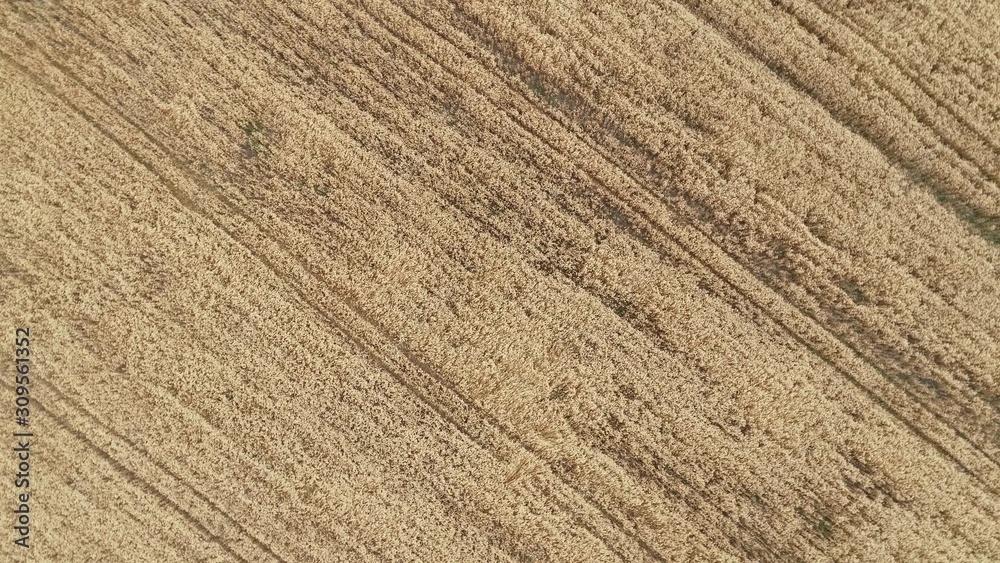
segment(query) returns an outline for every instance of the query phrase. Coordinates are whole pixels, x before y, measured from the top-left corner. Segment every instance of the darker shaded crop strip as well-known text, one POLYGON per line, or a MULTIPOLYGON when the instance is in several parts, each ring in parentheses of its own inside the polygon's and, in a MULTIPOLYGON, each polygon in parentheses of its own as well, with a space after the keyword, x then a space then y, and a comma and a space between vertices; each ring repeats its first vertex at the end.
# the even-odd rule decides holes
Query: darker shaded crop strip
MULTIPOLYGON (((932 171, 913 162, 874 135, 864 123, 850 117, 824 101, 825 96, 798 78, 793 70, 789 70, 780 62, 767 57, 748 40, 740 37, 706 14, 705 10, 692 4, 687 0, 670 0, 686 9, 704 25, 710 28, 750 58, 763 64, 773 76, 814 101, 841 126, 859 137, 879 152, 891 165, 900 170, 914 183, 925 186, 938 202, 964 224, 970 232, 994 244, 1000 244, 1000 217, 991 215, 974 205, 951 195, 952 191, 943 185, 939 176, 932 171), (919 170, 919 174, 910 173, 914 169, 919 170)), ((986 170, 973 156, 947 138, 907 102, 875 77, 876 83, 940 141, 962 159, 971 165, 986 180, 1000 188, 1000 178, 986 170)), ((822 38, 821 32, 780 2, 775 3, 801 27, 828 49, 846 59, 854 60, 822 38)))
MULTIPOLYGON (((890 50, 875 42, 867 35, 863 33, 860 27, 852 18, 839 15, 824 7, 822 3, 814 0, 806 0, 812 5, 830 19, 836 21, 849 30, 857 37, 877 51, 894 67, 920 89, 922 93, 939 107, 943 108, 957 121, 976 136, 982 143, 995 152, 1000 151, 1000 144, 990 135, 984 133, 962 114, 954 109, 954 105, 943 98, 938 98, 927 84, 909 70, 894 56, 890 50)), ((791 12, 790 7, 782 5, 785 10, 791 12)), ((960 17, 956 21, 963 21, 960 17)))

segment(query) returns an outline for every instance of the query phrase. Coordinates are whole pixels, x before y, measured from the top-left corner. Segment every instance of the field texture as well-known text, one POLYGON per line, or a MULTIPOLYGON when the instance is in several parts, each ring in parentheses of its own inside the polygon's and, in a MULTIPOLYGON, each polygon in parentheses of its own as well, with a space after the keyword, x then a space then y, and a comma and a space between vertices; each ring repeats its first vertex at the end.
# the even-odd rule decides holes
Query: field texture
POLYGON ((15 431, 15 327, 31 327, 31 548, 14 544, 16 441, 2 438, 0 560, 164 562, 493 561, 1000 561, 1000 5, 989 1, 675 0, 598 2, 334 0, 330 2, 39 0, 0 5, 0 363, 0 437, 15 431))

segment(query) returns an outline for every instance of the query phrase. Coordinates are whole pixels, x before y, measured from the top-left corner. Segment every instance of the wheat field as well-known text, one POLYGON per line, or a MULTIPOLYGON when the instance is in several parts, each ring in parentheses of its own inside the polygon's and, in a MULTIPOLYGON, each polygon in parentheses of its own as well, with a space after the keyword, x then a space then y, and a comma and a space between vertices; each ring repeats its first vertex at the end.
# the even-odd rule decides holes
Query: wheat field
POLYGON ((334 0, 330 2, 35 0, 0 5, 0 237, 3 435, 30 430, 30 485, 16 487, 18 437, 3 438, 2 561, 242 562, 415 561, 997 561, 1000 554, 1000 5, 990 1, 682 0, 582 2, 334 0), (18 368, 30 364, 30 423, 17 422, 18 368), (30 329, 30 362, 16 363, 19 327, 30 329), (19 493, 30 493, 30 524, 18 531, 19 493))

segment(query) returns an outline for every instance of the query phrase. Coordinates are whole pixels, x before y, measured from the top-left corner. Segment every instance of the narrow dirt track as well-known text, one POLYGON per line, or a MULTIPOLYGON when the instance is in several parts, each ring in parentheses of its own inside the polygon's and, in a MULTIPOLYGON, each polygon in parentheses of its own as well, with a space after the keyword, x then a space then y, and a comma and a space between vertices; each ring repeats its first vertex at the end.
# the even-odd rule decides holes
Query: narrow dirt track
MULTIPOLYGON (((993 3, 673 0, 590 3, 343 0, 303 3, 37 0, 0 6, 0 195, 0 331, 32 327, 32 548, 13 544, 14 455, 3 456, 5 528, 0 559, 20 561, 1000 561, 1000 19, 993 3)), ((0 397, 2 428, 14 431, 15 371, 6 367, 0 397)))

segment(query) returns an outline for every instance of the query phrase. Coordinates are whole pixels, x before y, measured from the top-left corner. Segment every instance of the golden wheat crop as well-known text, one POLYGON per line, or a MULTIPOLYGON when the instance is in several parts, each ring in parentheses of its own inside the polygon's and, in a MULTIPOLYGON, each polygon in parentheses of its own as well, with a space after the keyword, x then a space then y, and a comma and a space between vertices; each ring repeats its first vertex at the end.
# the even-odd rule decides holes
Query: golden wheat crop
MULTIPOLYGON (((18 546, 15 518, 4 519, 1 558, 19 561, 598 561, 694 560, 979 561, 1000 559, 1000 22, 1000 8, 988 2, 910 2, 665 0, 610 3, 340 0, 329 2, 36 1, 0 6, 0 230, 0 306, 6 335, 0 421, 15 433, 14 328, 31 326, 31 547, 18 546)), ((4 455, 2 510, 15 509, 17 457, 4 455)))

